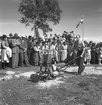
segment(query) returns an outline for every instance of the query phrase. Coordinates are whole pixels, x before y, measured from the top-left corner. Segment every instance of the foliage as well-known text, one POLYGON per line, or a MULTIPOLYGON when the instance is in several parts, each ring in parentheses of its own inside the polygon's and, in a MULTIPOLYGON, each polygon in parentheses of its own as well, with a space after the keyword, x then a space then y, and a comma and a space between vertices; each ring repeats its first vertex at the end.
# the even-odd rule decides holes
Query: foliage
POLYGON ((49 22, 52 22, 54 25, 59 23, 61 16, 60 16, 62 11, 60 10, 59 6, 59 2, 56 0, 21 0, 21 2, 19 6, 18 12, 20 12, 23 16, 21 18, 20 22, 25 24, 26 26, 30 26, 32 27, 31 30, 36 30, 34 31, 38 30, 38 28, 42 30, 45 33, 51 31, 52 31, 52 30, 49 25, 49 22))

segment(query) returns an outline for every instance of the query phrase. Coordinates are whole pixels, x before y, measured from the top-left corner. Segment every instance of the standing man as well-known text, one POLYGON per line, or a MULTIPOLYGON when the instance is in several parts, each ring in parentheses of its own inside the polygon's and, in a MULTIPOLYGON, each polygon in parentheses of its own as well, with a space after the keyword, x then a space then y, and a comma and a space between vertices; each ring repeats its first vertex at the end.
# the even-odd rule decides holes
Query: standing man
POLYGON ((19 55, 20 59, 19 57, 20 61, 21 62, 19 62, 21 67, 24 67, 24 65, 27 67, 29 67, 29 64, 27 52, 27 46, 28 48, 27 43, 24 37, 21 38, 23 39, 20 39, 19 53, 19 55))
POLYGON ((14 69, 18 67, 19 57, 19 46, 20 44, 18 35, 15 34, 11 42, 12 54, 12 68, 14 69))
POLYGON ((78 35, 76 36, 75 49, 76 53, 77 51, 77 55, 76 58, 77 56, 76 63, 78 67, 78 74, 81 75, 85 68, 84 64, 85 50, 85 46, 83 42, 80 37, 80 35, 78 35))

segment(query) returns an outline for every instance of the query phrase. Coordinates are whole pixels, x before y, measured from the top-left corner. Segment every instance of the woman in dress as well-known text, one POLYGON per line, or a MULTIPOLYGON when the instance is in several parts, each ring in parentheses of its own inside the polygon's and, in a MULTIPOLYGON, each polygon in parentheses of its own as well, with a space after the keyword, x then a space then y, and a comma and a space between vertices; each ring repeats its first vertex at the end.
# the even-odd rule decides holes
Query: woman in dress
POLYGON ((67 46, 65 42, 63 42, 62 47, 61 60, 63 62, 66 60, 67 56, 67 46))
POLYGON ((85 47, 85 63, 88 65, 90 65, 91 57, 91 46, 89 45, 85 47))
POLYGON ((8 51, 10 49, 10 51, 12 50, 9 48, 9 44, 8 44, 7 36, 5 35, 2 36, 2 41, 1 41, 1 62, 2 62, 2 67, 3 69, 6 69, 7 66, 8 66, 9 63, 9 56, 8 55, 10 53, 11 56, 11 52, 8 51), (8 49, 8 50, 7 49, 8 49))

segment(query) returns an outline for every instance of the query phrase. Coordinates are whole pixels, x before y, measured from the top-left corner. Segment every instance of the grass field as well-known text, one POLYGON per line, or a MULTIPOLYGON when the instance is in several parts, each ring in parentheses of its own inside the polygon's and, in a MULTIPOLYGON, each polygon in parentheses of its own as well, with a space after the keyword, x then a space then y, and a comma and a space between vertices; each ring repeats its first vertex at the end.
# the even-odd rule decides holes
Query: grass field
MULTIPOLYGON (((65 78, 57 78, 57 79, 46 82, 33 83, 27 80, 29 79, 25 77, 15 78, 13 78, 9 80, 0 81, 0 105, 102 105, 102 76, 100 75, 84 75, 82 76, 76 75, 69 73, 65 73, 65 78)), ((21 70, 22 72, 25 70, 21 70)), ((26 70, 27 72, 27 67, 26 70)), ((37 68, 36 69, 37 71, 37 68)))

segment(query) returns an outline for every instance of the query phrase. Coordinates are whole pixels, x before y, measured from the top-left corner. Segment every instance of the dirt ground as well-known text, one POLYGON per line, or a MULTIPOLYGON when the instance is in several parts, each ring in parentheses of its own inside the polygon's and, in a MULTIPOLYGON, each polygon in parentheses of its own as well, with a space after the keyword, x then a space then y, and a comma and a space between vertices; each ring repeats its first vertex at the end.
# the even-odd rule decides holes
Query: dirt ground
MULTIPOLYGON (((33 83, 27 80, 29 79, 25 77, 16 78, 13 78, 9 80, 0 81, 0 105, 102 105, 102 76, 100 75, 91 74, 89 75, 83 75, 81 76, 69 73, 70 72, 67 72, 63 75, 65 75, 65 78, 60 77, 55 80, 51 81, 53 80, 43 83, 44 82, 34 83, 33 83)), ((71 67, 70 70, 72 69, 71 67)))

